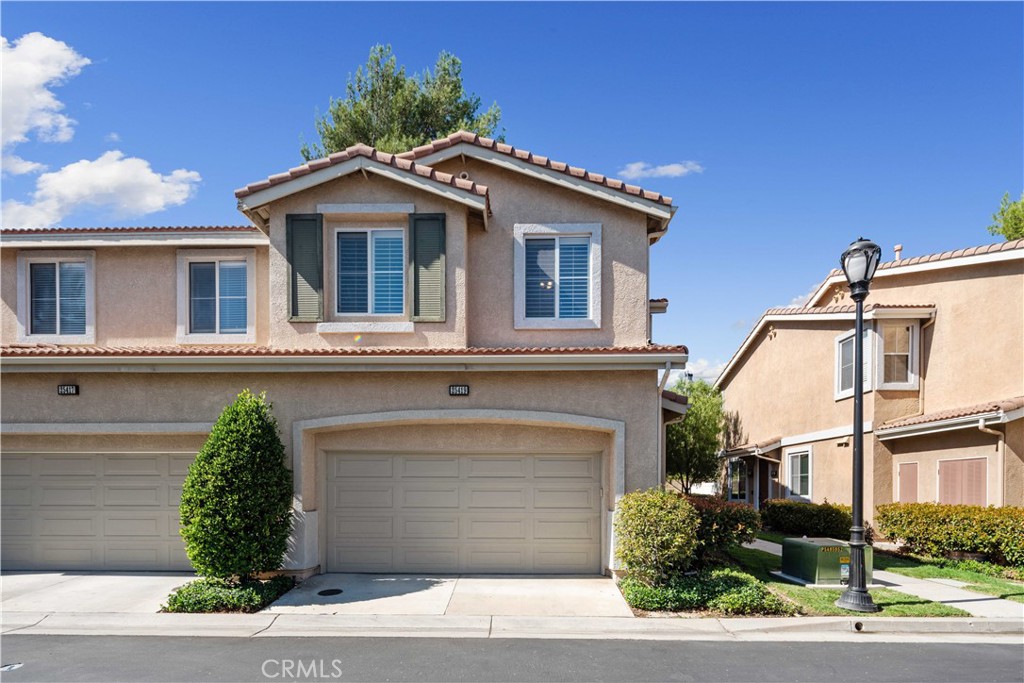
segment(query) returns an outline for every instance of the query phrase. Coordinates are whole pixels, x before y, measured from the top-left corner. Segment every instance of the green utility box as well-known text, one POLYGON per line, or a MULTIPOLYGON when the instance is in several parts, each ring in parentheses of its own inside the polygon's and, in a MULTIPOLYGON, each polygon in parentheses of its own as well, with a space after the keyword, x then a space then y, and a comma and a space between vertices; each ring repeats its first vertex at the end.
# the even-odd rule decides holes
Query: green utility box
MULTIPOLYGON (((850 577, 850 547, 848 542, 827 538, 805 538, 784 538, 782 545, 782 573, 805 582, 810 585, 828 585, 840 586, 848 584, 850 577)), ((864 546, 865 564, 865 584, 870 585, 872 581, 872 546, 864 546)))

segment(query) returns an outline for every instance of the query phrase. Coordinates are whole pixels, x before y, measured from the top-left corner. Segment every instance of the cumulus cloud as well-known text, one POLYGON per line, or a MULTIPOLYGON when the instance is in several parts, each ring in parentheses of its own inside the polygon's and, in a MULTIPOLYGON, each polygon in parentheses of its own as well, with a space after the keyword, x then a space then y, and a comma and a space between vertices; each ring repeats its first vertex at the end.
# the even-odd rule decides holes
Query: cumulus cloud
POLYGON ((807 305, 813 295, 817 290, 820 283, 814 285, 805 293, 792 298, 787 306, 790 307, 802 307, 807 305))
POLYGON ((105 140, 109 142, 116 143, 121 141, 120 135, 116 132, 110 132, 105 136, 105 140))
POLYGON ((65 107, 49 88, 60 85, 78 73, 91 62, 65 43, 34 31, 23 36, 12 44, 0 35, 0 71, 3 83, 2 114, 2 145, 5 150, 10 146, 27 140, 30 133, 40 140, 50 142, 66 142, 72 138, 75 121, 61 112, 65 107))
POLYGON ((4 154, 0 162, 4 174, 13 175, 20 175, 42 171, 46 169, 45 164, 26 160, 12 154, 4 154))
POLYGON ((154 171, 147 160, 125 156, 122 152, 114 150, 105 153, 95 160, 81 160, 40 176, 30 202, 26 203, 10 200, 3 202, 3 224, 8 227, 47 226, 56 225, 78 208, 90 206, 108 209, 117 217, 124 218, 148 214, 182 204, 192 196, 201 178, 198 172, 178 168, 165 176, 154 171))
POLYGON ((685 161, 661 165, 654 165, 641 161, 629 163, 617 174, 626 179, 633 180, 652 177, 680 177, 695 173, 702 173, 704 169, 697 161, 685 161))

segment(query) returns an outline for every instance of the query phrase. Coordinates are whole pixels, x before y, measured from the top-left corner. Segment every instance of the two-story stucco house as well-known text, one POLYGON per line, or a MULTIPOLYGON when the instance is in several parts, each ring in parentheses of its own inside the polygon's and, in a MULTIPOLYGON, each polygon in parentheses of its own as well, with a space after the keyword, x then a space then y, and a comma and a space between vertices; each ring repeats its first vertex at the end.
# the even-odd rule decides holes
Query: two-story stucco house
MULTIPOLYGON (((879 265, 865 303, 864 409, 865 423, 865 512, 870 520, 876 505, 895 501, 1024 506, 1024 239, 939 254, 900 259, 879 265)), ((803 307, 767 310, 718 378, 733 436, 723 455, 729 460, 727 487, 730 497, 759 504, 768 498, 788 497, 801 500, 849 503, 852 495, 853 306, 843 273, 833 270, 803 307)))
POLYGON ((652 345, 649 314, 664 311, 665 301, 649 301, 649 249, 665 234, 675 209, 668 197, 465 132, 400 155, 384 154, 362 144, 237 190, 238 207, 252 225, 233 227, 4 230, 2 241, 2 565, 8 569, 179 569, 189 567, 177 529, 177 502, 186 469, 222 408, 243 388, 268 392, 294 472, 295 525, 286 568, 307 574, 319 571, 412 572, 602 573, 613 567, 612 510, 623 492, 659 485, 663 478, 663 422, 685 411, 685 399, 660 391, 658 371, 686 366, 686 347, 652 345))

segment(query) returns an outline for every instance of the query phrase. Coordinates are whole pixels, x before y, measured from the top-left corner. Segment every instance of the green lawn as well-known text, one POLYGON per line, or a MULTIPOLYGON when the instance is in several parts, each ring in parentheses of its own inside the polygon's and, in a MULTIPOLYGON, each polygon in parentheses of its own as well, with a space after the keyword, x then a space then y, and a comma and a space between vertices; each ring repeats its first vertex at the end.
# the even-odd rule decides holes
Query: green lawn
POLYGON ((1018 602, 1024 603, 1024 583, 1014 581, 956 567, 945 567, 925 561, 921 561, 912 557, 893 555, 885 553, 875 553, 874 564, 876 568, 911 577, 928 579, 933 578, 952 579, 970 584, 963 589, 991 595, 1018 602))
MULTIPOLYGON (((834 602, 841 596, 842 589, 808 588, 794 585, 777 578, 769 573, 780 568, 782 558, 765 552, 747 548, 740 548, 729 551, 730 556, 747 571, 767 584, 771 590, 797 604, 801 613, 812 616, 847 616, 854 613, 835 607, 834 602)), ((939 617, 950 616, 971 616, 963 610, 883 588, 870 590, 873 600, 881 609, 877 616, 939 617)))
POLYGON ((781 545, 782 541, 788 536, 774 532, 761 530, 757 534, 757 538, 766 541, 777 543, 781 545))

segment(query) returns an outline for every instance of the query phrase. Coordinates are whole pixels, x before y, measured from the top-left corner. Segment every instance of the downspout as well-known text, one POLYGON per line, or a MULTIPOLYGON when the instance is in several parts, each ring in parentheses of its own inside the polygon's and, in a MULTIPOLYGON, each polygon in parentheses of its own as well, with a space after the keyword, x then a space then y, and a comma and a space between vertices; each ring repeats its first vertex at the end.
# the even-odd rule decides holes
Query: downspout
POLYGON ((663 488, 667 483, 666 461, 665 454, 665 427, 662 416, 662 393, 668 380, 672 367, 672 361, 666 361, 664 372, 659 384, 656 404, 657 408, 656 423, 658 427, 657 449, 659 465, 659 475, 663 488))
POLYGON ((1001 431, 986 427, 984 418, 978 420, 978 430, 984 433, 996 436, 998 440, 997 445, 997 487, 998 499, 997 506, 1003 506, 1005 501, 1004 482, 1005 448, 1005 433, 1001 431))

